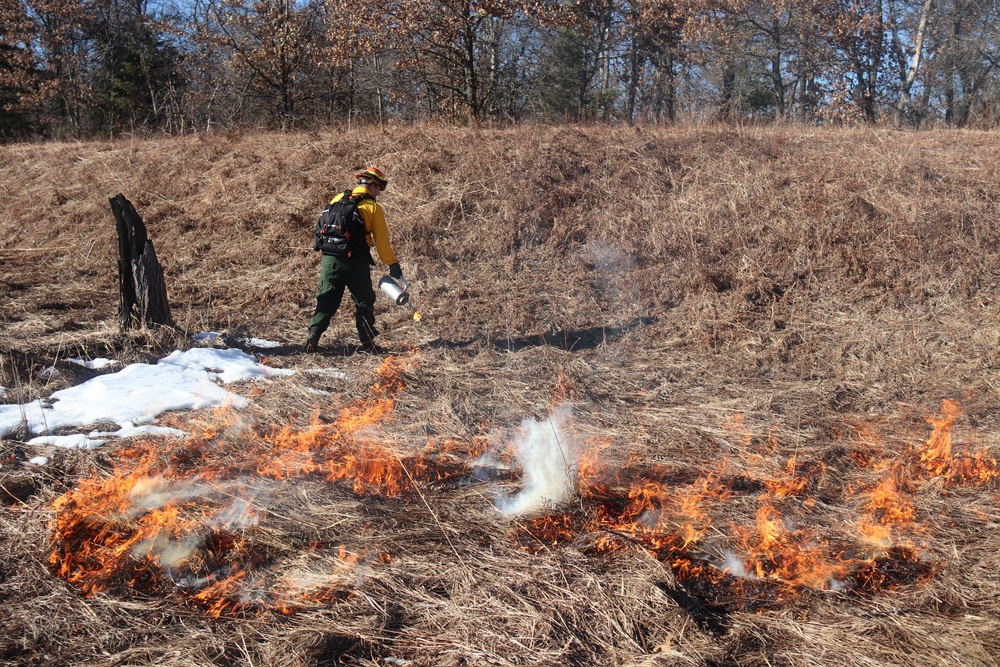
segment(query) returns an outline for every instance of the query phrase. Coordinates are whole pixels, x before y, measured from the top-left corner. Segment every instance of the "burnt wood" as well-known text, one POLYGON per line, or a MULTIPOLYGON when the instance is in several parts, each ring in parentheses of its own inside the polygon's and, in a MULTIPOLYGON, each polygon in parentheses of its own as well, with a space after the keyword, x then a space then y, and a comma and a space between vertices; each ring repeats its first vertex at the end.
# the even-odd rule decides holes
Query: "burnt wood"
POLYGON ((173 327, 167 295, 164 275, 155 254, 153 243, 148 237, 144 222, 129 200, 120 193, 109 200, 116 222, 119 250, 119 289, 120 301, 119 318, 121 331, 141 326, 163 325, 173 327))

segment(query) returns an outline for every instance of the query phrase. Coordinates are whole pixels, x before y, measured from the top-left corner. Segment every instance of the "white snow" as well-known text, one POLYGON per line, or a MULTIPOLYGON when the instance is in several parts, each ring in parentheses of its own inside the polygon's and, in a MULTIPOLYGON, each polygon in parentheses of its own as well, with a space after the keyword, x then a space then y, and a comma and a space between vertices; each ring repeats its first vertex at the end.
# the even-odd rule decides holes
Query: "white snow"
POLYGON ((38 436, 28 443, 93 449, 105 443, 109 437, 125 437, 141 434, 184 435, 180 430, 151 426, 164 411, 195 410, 225 405, 240 409, 249 403, 248 399, 227 390, 221 385, 246 380, 267 379, 290 374, 295 371, 266 367, 254 357, 238 349, 197 348, 185 351, 176 351, 155 364, 132 364, 117 372, 99 376, 77 386, 55 392, 47 398, 20 405, 0 405, 0 438, 25 423, 30 434, 38 436), (78 427, 99 422, 111 422, 120 426, 117 431, 61 436, 50 435, 57 429, 78 427))
POLYGON ((85 449, 92 450, 106 443, 108 440, 93 439, 87 435, 81 434, 72 434, 61 436, 41 436, 28 440, 26 444, 35 445, 51 445, 69 449, 85 449))
POLYGON ((68 358, 67 361, 91 369, 102 369, 110 366, 119 364, 121 362, 105 358, 98 358, 90 360, 86 360, 77 358, 68 358))
MULTIPOLYGON (((245 346, 261 349, 278 347, 280 344, 276 342, 254 337, 236 337, 235 340, 239 343, 245 346)), ((210 346, 215 346, 217 342, 225 335, 220 332, 201 332, 192 336, 193 339, 199 342, 205 343, 210 346)))
POLYGON ((223 334, 219 332, 201 332, 196 334, 192 335, 192 339, 196 341, 206 343, 213 346, 216 342, 223 334))
POLYGON ((246 346, 261 349, 278 347, 279 343, 276 342, 254 337, 250 337, 248 338, 239 338, 238 340, 246 346))
POLYGON ((349 376, 345 373, 335 368, 317 368, 315 369, 307 369, 305 372, 312 374, 323 376, 329 376, 338 379, 348 379, 349 376))

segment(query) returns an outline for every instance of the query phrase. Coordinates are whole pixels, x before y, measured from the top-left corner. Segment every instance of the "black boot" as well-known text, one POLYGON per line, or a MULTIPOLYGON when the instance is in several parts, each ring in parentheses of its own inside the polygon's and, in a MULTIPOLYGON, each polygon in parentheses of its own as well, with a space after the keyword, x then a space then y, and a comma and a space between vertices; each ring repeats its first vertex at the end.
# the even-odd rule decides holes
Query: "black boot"
POLYGON ((307 353, 312 353, 317 351, 320 337, 322 333, 318 327, 309 327, 309 333, 304 350, 307 353))

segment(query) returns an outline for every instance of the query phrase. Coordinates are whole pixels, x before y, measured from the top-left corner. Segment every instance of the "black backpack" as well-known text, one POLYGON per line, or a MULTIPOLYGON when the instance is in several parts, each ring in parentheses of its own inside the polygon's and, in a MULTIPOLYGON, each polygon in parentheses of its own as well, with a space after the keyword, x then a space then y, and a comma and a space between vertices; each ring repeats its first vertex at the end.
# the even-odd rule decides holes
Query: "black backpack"
POLYGON ((320 251, 324 254, 342 257, 351 257, 358 251, 368 253, 365 224, 358 210, 358 206, 363 200, 374 198, 367 194, 353 195, 348 189, 339 200, 328 205, 321 214, 317 222, 314 237, 314 250, 320 251))

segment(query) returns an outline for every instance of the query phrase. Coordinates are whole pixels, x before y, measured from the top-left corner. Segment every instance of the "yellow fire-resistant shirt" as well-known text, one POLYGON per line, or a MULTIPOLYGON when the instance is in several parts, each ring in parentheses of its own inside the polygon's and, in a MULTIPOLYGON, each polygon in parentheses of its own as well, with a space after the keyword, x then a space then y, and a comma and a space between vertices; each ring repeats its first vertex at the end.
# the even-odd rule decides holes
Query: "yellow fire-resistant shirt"
MULTIPOLYGON (((388 228, 386 223, 383 209, 374 198, 371 198, 368 189, 363 185, 358 185, 352 189, 352 197, 361 194, 365 194, 370 196, 359 203, 358 209, 365 224, 366 232, 366 239, 369 247, 375 247, 379 257, 384 264, 390 265, 398 262, 390 242, 388 228)), ((336 202, 343 198, 343 192, 332 198, 331 203, 336 202)))

